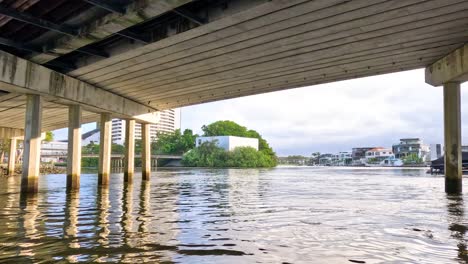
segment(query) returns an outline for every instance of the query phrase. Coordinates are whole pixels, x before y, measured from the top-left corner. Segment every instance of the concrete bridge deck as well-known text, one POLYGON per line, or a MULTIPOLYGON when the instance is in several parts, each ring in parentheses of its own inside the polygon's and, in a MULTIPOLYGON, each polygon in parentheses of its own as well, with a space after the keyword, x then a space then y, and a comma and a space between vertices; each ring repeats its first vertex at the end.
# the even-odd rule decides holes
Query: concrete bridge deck
MULTIPOLYGON (((426 67, 426 82, 435 85, 444 85, 445 110, 446 151, 453 156, 448 174, 461 175, 460 150, 459 82, 466 81, 468 74, 468 32, 468 0, 200 0, 122 0, 116 1, 86 0, 80 1, 62 0, 56 1, 36 0, 22 1, 10 0, 0 3, 0 127, 12 133, 3 135, 8 138, 24 133, 29 144, 37 150, 37 143, 33 139, 43 131, 67 126, 73 128, 71 144, 77 144, 75 138, 82 122, 101 120, 103 140, 107 142, 108 122, 112 116, 148 123, 157 122, 157 111, 172 108, 323 83, 426 67)), ((37 156, 28 149, 26 160, 37 161, 37 156)), ((107 159, 110 153, 106 144, 101 156, 107 159)), ((30 174, 36 174, 37 168, 30 164, 30 174)), ((78 150, 69 155, 79 155, 78 150)))

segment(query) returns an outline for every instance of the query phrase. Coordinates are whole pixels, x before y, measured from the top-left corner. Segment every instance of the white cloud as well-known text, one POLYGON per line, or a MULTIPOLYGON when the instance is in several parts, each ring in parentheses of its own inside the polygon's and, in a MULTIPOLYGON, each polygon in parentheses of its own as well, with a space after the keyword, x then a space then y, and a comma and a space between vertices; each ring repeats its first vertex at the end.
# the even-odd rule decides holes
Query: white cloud
MULTIPOLYGON (((200 134, 200 126, 219 120, 232 120, 240 124, 256 130, 265 137, 280 155, 295 154, 309 154, 314 151, 332 151, 349 150, 353 147, 368 145, 389 146, 403 137, 422 137, 427 143, 441 143, 443 138, 442 88, 425 84, 423 69, 405 72, 377 76, 314 86, 240 98, 182 108, 182 128, 189 128, 200 134)), ((462 117, 466 115, 468 108, 462 101, 462 117)), ((462 99, 468 92, 462 89, 462 99)), ((467 127, 468 118, 464 118, 467 127)), ((465 142, 468 137, 464 137, 465 142)))

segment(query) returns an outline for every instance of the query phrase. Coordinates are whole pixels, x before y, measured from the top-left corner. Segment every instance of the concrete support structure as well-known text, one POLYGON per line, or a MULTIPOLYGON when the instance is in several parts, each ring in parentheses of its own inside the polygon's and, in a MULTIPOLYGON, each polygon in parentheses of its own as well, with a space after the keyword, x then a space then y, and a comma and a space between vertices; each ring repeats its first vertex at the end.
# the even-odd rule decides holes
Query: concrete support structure
POLYGON ((133 182, 134 169, 135 153, 135 120, 126 120, 125 141, 125 150, 124 177, 124 181, 129 183, 133 182))
POLYGON ((38 189, 38 179, 40 172, 40 159, 41 137, 42 109, 42 98, 38 95, 27 95, 25 119, 25 128, 23 162, 22 170, 21 189, 21 193, 36 193, 38 189))
POLYGON ((150 180, 151 170, 151 150, 150 129, 150 124, 142 124, 142 152, 141 156, 142 164, 142 180, 150 180))
POLYGON ((8 159, 8 175, 13 175, 15 171, 16 158, 17 144, 17 140, 16 138, 12 138, 11 140, 10 138, 10 145, 8 159))
POLYGON ((102 113, 100 121, 100 149, 99 156, 98 179, 98 185, 109 185, 109 180, 111 165, 111 133, 112 119, 111 114, 107 113, 102 113))
POLYGON ((444 152, 445 160, 445 189, 447 193, 457 193, 462 191, 462 159, 461 148, 462 144, 461 139, 461 120, 460 97, 460 82, 449 82, 444 84, 443 92, 444 96, 444 142, 445 148, 444 152))
POLYGON ((81 163, 81 125, 82 107, 78 105, 71 105, 69 108, 68 144, 67 169, 67 189, 78 189, 80 185, 81 163))

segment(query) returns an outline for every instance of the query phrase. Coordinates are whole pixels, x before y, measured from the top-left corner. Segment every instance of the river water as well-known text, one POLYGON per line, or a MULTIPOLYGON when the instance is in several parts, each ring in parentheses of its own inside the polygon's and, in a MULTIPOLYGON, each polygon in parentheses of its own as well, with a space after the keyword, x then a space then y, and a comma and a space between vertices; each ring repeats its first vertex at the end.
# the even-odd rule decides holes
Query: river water
POLYGON ((130 262, 169 263, 414 263, 468 263, 467 234, 468 222, 467 195, 447 196, 444 192, 442 176, 425 175, 425 169, 393 169, 282 167, 274 169, 249 170, 237 169, 191 169, 161 170, 154 172, 150 182, 141 182, 139 173, 132 185, 123 184, 123 174, 112 174, 109 188, 97 188, 97 174, 82 174, 80 191, 66 193, 66 177, 62 174, 41 176, 38 195, 21 200, 19 193, 19 177, 0 178, 0 263, 130 262))

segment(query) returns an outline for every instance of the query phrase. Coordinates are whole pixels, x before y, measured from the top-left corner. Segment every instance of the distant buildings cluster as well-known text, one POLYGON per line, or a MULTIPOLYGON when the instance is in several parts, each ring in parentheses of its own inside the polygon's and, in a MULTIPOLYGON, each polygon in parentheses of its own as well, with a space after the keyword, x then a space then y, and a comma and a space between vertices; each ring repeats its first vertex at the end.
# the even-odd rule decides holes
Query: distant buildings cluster
POLYGON ((414 165, 425 164, 442 156, 442 148, 440 144, 429 145, 424 143, 420 138, 402 138, 398 143, 393 144, 391 148, 377 146, 361 147, 352 148, 352 151, 348 151, 335 153, 313 153, 311 157, 296 156, 292 159, 287 157, 280 158, 280 162, 284 164, 309 165, 328 166, 393 166, 414 165))

